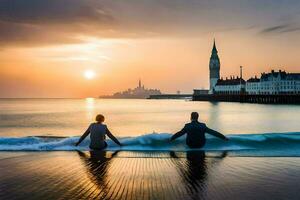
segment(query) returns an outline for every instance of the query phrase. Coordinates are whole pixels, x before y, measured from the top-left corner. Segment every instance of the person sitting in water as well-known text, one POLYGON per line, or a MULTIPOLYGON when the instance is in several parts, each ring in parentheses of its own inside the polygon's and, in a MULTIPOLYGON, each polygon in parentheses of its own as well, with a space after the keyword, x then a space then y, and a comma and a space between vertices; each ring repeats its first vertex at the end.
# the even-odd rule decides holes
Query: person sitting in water
POLYGON ((85 132, 80 138, 79 141, 74 145, 77 146, 90 134, 90 149, 97 150, 102 150, 107 147, 107 143, 105 141, 105 134, 117 144, 121 146, 121 144, 118 140, 109 130, 105 124, 103 124, 103 123, 105 119, 103 115, 100 114, 96 116, 96 123, 92 123, 85 132))
POLYGON ((218 132, 207 127, 206 124, 198 122, 199 114, 196 112, 192 112, 191 115, 191 123, 186 124, 182 130, 176 133, 171 137, 171 141, 172 141, 181 136, 185 134, 187 134, 186 140, 186 144, 191 148, 200 148, 204 146, 206 142, 205 133, 207 133, 224 140, 228 140, 229 139, 222 134, 218 132))

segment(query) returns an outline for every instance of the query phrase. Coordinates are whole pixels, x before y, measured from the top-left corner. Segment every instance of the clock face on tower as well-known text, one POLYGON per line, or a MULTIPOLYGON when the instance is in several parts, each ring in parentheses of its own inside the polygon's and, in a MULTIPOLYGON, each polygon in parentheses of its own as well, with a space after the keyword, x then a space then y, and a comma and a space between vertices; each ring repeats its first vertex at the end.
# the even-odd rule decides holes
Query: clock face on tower
POLYGON ((217 69, 220 68, 220 63, 218 59, 211 59, 210 62, 210 69, 217 68, 217 69))

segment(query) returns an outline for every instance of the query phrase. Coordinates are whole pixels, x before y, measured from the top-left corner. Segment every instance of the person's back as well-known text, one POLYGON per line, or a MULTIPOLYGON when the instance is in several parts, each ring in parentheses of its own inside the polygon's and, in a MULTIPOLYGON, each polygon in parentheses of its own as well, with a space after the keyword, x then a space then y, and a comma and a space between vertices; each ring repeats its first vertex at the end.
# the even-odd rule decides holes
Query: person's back
POLYGON ((121 146, 121 143, 114 137, 105 124, 103 124, 103 123, 105 119, 103 115, 100 114, 96 116, 96 123, 92 123, 85 132, 80 138, 78 142, 74 145, 78 146, 90 133, 90 148, 96 150, 101 150, 107 147, 107 145, 105 141, 105 135, 106 135, 110 138, 117 144, 121 146))
POLYGON ((196 112, 192 112, 191 115, 191 122, 185 125, 183 129, 175 134, 171 137, 171 141, 185 134, 187 134, 186 140, 186 144, 191 148, 200 148, 204 146, 206 142, 205 133, 207 133, 215 136, 225 140, 228 140, 225 136, 220 133, 209 128, 203 123, 200 123, 198 120, 199 114, 196 112))
POLYGON ((92 123, 89 128, 90 130, 90 148, 93 149, 102 149, 106 147, 105 138, 105 137, 107 130, 107 126, 101 123, 92 123))
POLYGON ((185 125, 184 130, 186 131, 187 135, 186 139, 186 143, 189 147, 196 148, 205 144, 206 140, 205 135, 206 129, 206 125, 197 121, 192 121, 192 122, 185 125))

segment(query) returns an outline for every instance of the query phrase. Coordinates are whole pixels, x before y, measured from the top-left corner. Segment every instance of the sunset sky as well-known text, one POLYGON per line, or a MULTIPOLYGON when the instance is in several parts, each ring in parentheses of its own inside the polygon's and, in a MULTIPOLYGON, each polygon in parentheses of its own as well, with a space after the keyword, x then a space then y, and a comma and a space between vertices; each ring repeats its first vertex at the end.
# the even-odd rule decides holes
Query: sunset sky
POLYGON ((244 66, 244 77, 248 78, 266 71, 283 69, 289 72, 300 72, 300 1, 295 0, 160 0, 0 0, 0 97, 93 97, 110 94, 136 86, 140 77, 146 87, 161 89, 165 93, 174 93, 178 90, 191 93, 194 88, 208 88, 208 65, 213 41, 215 37, 221 63, 221 76, 238 75, 240 65, 244 66), (90 77, 85 76, 87 70, 94 73, 90 77))

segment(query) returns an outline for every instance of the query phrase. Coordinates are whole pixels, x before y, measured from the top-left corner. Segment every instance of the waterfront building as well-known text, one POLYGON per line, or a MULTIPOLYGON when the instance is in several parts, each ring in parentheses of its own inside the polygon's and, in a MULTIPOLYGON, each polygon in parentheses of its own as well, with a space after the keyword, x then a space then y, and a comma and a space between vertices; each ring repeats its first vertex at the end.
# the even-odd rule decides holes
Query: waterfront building
POLYGON ((272 69, 271 73, 262 73, 261 75, 260 82, 260 86, 257 92, 260 94, 300 94, 300 73, 287 73, 284 71, 278 70, 280 71, 276 72, 272 69))
MULTIPOLYGON (((242 78, 242 65, 240 68, 240 77, 220 79, 220 61, 217 50, 215 40, 214 41, 213 46, 210 58, 209 67, 209 87, 208 94, 247 94, 256 95, 263 94, 261 95, 284 94, 300 94, 300 73, 287 73, 284 71, 279 70, 277 73, 273 69, 270 73, 262 73, 260 78, 255 77, 251 78, 246 81, 242 78)), ((194 89, 194 95, 203 95, 207 94, 207 90, 194 89)))
POLYGON ((247 80, 246 85, 246 93, 249 94, 255 95, 259 94, 260 88, 260 79, 255 76, 254 78, 251 78, 247 80))
POLYGON ((218 80, 214 88, 214 93, 217 94, 240 94, 241 92, 245 92, 245 84, 246 84, 245 80, 240 77, 235 77, 237 78, 232 77, 229 79, 226 78, 225 80, 221 79, 218 80))

